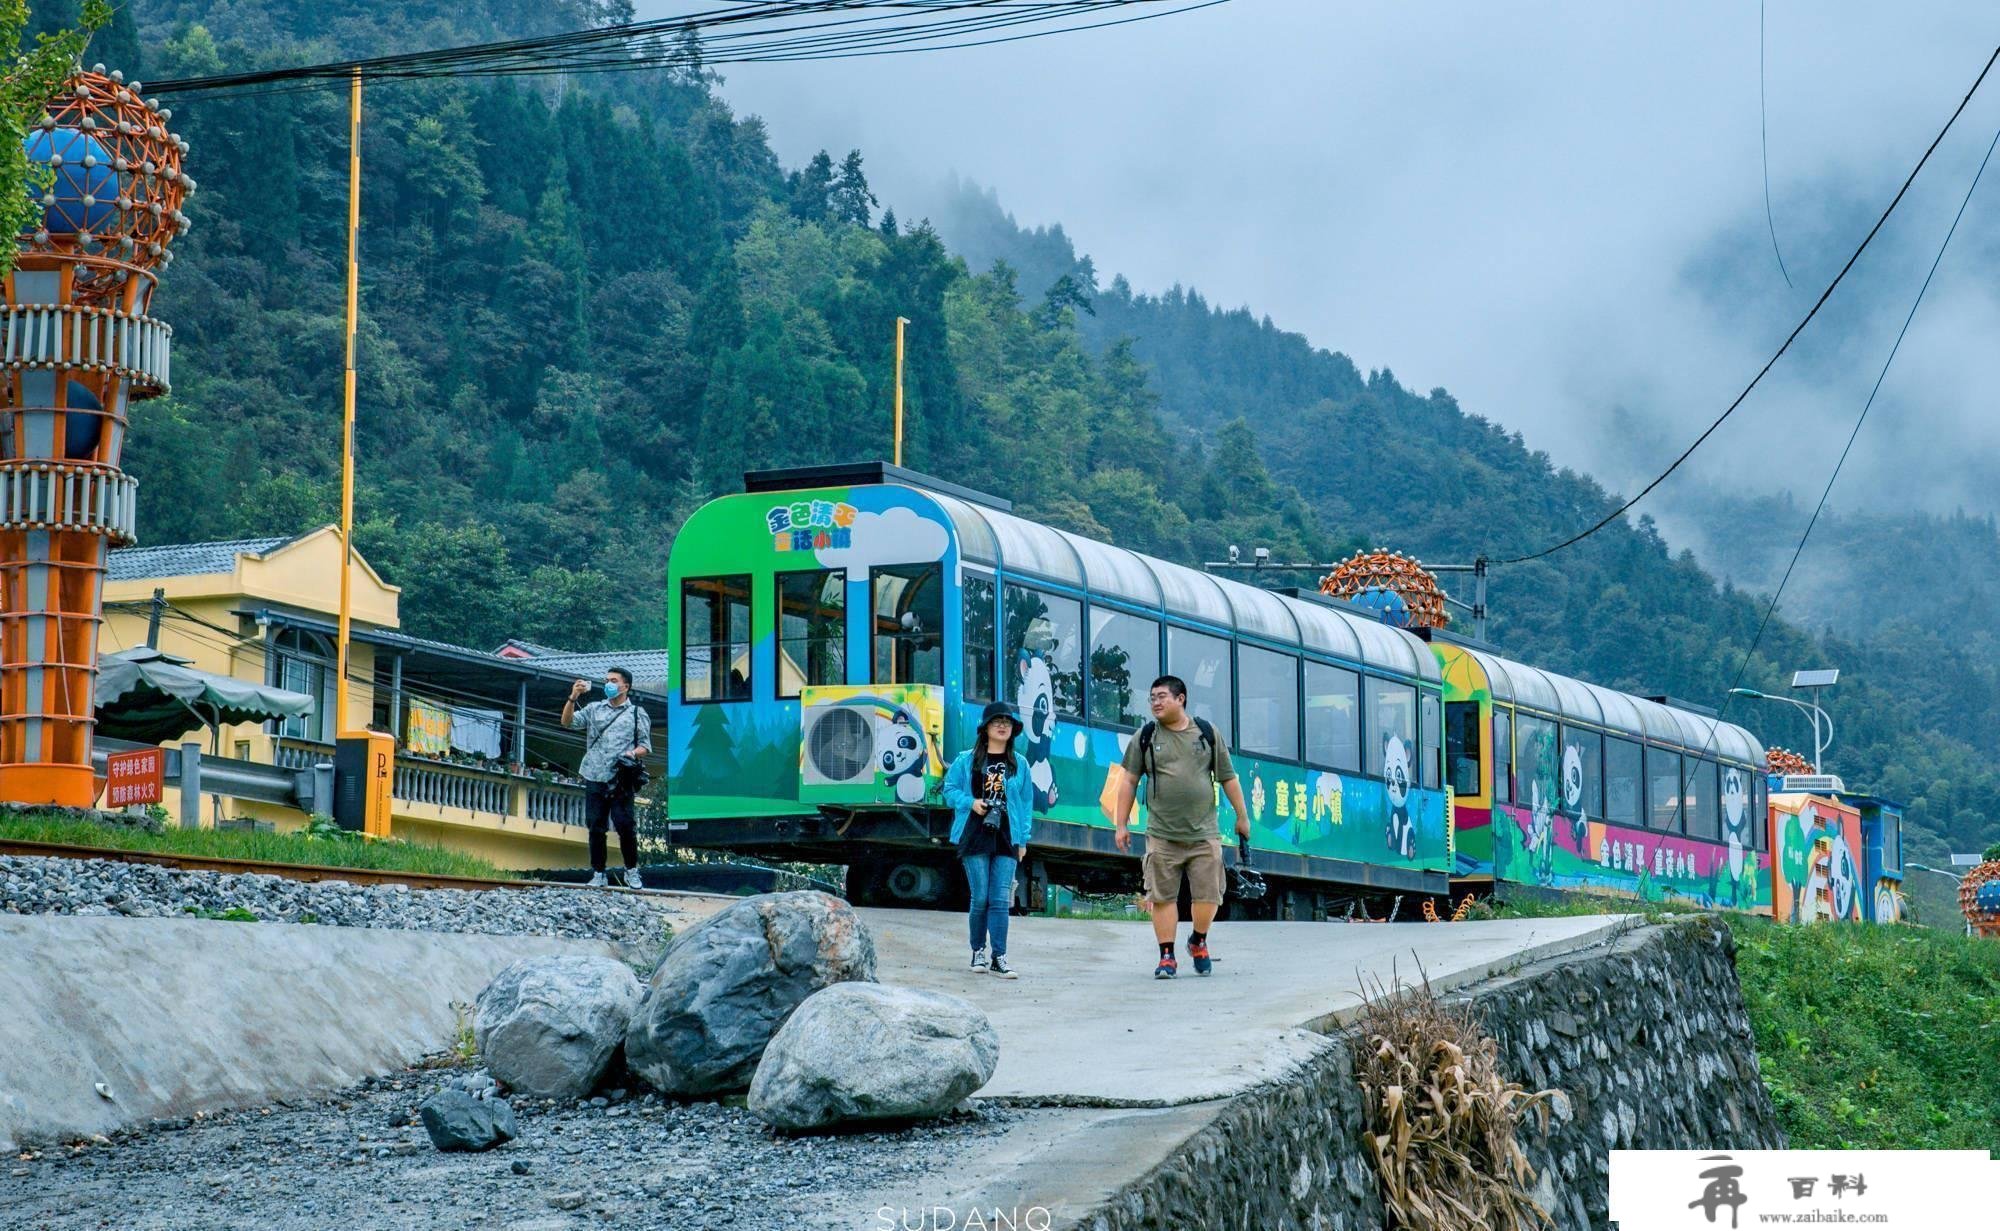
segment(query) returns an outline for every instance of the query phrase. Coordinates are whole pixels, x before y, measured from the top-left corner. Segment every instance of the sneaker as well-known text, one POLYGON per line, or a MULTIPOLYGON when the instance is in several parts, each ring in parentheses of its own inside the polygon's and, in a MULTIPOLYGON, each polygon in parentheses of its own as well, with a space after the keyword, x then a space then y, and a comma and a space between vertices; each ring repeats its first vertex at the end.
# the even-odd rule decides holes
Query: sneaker
POLYGON ((599 888, 606 887, 607 883, 607 878, 605 872, 599 871, 594 873, 587 883, 587 887, 594 887, 599 888))
POLYGON ((1018 978, 1017 974, 1007 961, 1003 955, 995 954, 991 959, 989 970, 992 975, 1000 978, 1012 980, 1018 978))
POLYGON ((1176 977, 1177 971, 1177 959, 1171 955, 1161 957, 1153 975, 1157 979, 1172 979, 1176 977))
POLYGON ((971 972, 978 973, 986 972, 990 967, 987 949, 981 948, 973 951, 969 968, 971 972))
POLYGON ((1188 952, 1192 960, 1194 971, 1201 976, 1208 976, 1212 970, 1212 960, 1206 940, 1199 942, 1189 942, 1188 952))
POLYGON ((640 871, 637 867, 627 867, 623 873, 623 882, 626 887, 637 890, 644 890, 645 886, 640 871))

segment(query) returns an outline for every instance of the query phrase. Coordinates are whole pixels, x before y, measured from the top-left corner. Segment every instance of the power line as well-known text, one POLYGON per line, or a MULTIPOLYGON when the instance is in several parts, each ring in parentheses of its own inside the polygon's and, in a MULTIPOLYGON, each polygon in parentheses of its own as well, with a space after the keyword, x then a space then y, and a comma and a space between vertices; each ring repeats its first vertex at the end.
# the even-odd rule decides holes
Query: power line
POLYGON ((1950 243, 2000 140, 2000 129, 1995 134, 1970 184, 1869 394, 1782 577, 1766 608, 1756 634, 1744 654, 1723 704, 1725 710, 1735 688, 1740 686, 1749 664, 1771 622, 1779 602, 1801 557, 1888 373, 1950 243))
POLYGON ((1662 472, 1636 494, 1588 528, 1553 545, 1528 554, 1492 560, 1495 565, 1522 563, 1544 558, 1586 539, 1625 514, 1670 476, 1736 411, 1822 308, 1899 205, 1922 168, 1956 122, 2000 56, 2000 46, 1996 48, 1948 120, 1924 152, 1895 195, 1858 246, 1800 322, 1729 406, 1662 472))
POLYGON ((427 80, 441 77, 518 76, 630 71, 652 67, 782 62, 974 47, 1108 27, 1210 7, 1228 0, 1210 0, 1108 20, 1089 20, 1109 11, 1162 4, 1169 0, 806 0, 728 8, 539 37, 380 57, 159 82, 146 92, 184 95, 226 92, 241 97, 344 86, 356 73, 371 80, 427 80), (969 36, 1033 25, 1042 29, 977 39, 969 36))
POLYGON ((1763 187, 1768 229, 1775 257, 1789 290, 1794 286, 1783 259, 1776 234, 1771 201, 1769 168, 1767 124, 1765 26, 1765 3, 1760 0, 1759 42, 1760 104, 1760 146, 1762 154, 1763 187))

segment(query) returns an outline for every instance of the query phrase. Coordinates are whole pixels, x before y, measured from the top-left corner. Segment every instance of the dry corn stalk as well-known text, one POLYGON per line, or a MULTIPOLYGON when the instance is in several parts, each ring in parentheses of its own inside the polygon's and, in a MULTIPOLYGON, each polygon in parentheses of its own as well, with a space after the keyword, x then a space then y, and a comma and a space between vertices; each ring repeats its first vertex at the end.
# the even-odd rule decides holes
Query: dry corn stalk
POLYGON ((1357 1075, 1367 1108, 1364 1141, 1374 1159, 1391 1224, 1416 1231, 1516 1231, 1554 1224, 1528 1191, 1536 1175, 1517 1139, 1517 1127, 1532 1109, 1545 1129, 1554 1089, 1532 1093, 1498 1075, 1496 1043, 1481 1031, 1469 1006, 1441 1004, 1425 979, 1419 988, 1400 987, 1391 995, 1379 982, 1352 1029, 1357 1075))

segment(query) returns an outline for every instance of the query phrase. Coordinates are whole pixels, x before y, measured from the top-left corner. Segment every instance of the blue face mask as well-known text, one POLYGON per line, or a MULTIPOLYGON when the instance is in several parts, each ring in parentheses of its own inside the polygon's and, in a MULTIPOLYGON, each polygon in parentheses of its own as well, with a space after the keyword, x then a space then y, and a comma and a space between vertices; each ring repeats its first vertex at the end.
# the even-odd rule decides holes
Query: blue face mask
POLYGON ((609 699, 616 699, 620 694, 622 690, 622 686, 620 682, 616 681, 607 681, 604 686, 605 695, 609 699))

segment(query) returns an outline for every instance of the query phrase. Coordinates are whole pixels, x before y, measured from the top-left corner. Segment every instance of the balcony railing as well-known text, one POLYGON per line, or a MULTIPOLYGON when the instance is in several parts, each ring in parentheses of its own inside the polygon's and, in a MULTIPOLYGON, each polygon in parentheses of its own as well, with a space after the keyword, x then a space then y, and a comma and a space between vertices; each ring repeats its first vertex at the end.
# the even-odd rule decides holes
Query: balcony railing
MULTIPOLYGON (((458 811, 498 818, 580 826, 584 824, 584 792, 580 786, 544 781, 502 771, 450 764, 398 753, 391 788, 392 801, 451 812, 458 811)), ((275 741, 274 762, 288 768, 305 768, 334 759, 333 744, 283 737, 275 741)))

